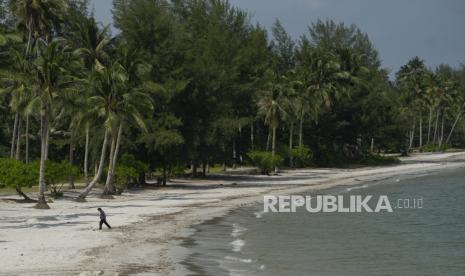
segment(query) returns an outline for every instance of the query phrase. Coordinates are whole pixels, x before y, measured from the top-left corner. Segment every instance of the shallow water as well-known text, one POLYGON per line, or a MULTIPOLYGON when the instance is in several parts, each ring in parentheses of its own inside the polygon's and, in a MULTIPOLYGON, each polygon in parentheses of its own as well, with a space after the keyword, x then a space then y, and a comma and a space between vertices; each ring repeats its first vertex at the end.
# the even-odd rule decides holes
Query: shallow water
POLYGON ((341 187, 321 192, 338 195, 387 195, 394 208, 398 199, 423 199, 423 209, 394 209, 394 213, 308 213, 304 208, 295 213, 262 213, 263 205, 244 208, 233 211, 227 216, 211 220, 195 227, 196 233, 182 245, 191 252, 182 264, 194 275, 465 275, 465 170, 455 170, 407 179, 400 177, 389 178, 379 182, 365 183, 351 187, 341 187))

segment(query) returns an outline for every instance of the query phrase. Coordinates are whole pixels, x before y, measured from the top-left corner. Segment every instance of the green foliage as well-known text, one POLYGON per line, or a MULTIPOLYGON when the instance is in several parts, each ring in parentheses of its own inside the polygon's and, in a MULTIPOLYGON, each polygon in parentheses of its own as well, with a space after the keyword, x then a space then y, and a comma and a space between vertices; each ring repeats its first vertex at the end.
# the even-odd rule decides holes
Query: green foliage
POLYGON ((252 151, 247 154, 247 155, 251 160, 252 165, 257 166, 260 170, 261 174, 269 174, 273 172, 274 168, 282 164, 283 160, 282 156, 276 155, 273 157, 272 153, 268 152, 258 151, 252 151))
POLYGON ((133 155, 128 154, 124 154, 121 158, 118 165, 115 168, 115 185, 118 193, 122 193, 131 183, 135 182, 140 173, 145 173, 149 171, 149 166, 145 163, 141 161, 136 159, 133 155))
POLYGON ((121 166, 122 166, 134 169, 135 172, 136 170, 136 173, 142 173, 147 172, 149 171, 149 167, 148 164, 136 159, 133 155, 128 154, 124 154, 121 158, 119 162, 121 166))
POLYGON ((132 181, 138 177, 138 173, 137 170, 132 167, 127 166, 123 165, 117 165, 115 168, 115 181, 117 192, 120 194, 125 190, 132 181))
POLYGON ((420 152, 441 152, 446 151, 446 150, 451 148, 451 145, 449 144, 443 144, 440 146, 436 144, 432 144, 430 143, 420 148, 420 152))
POLYGON ((365 156, 359 161, 357 161, 357 163, 362 165, 369 166, 382 166, 398 164, 400 163, 400 161, 397 157, 392 157, 377 155, 370 154, 370 155, 365 156))
POLYGON ((295 166, 301 168, 306 167, 311 165, 313 161, 313 153, 309 147, 305 145, 300 145, 302 146, 295 147, 291 152, 295 166))
MULTIPOLYGON (((78 168, 74 166, 69 164, 69 162, 65 161, 60 162, 60 163, 47 160, 45 170, 45 180, 48 187, 51 193, 54 198, 59 198, 63 196, 62 187, 63 189, 64 184, 68 181, 70 177, 76 178, 79 174, 78 168)), ((40 165, 40 161, 35 161, 29 165, 35 173, 35 178, 37 182, 40 165)))
MULTIPOLYGON (((0 19, 0 84, 0 156, 15 156, 15 141, 19 142, 19 159, 24 160, 25 141, 29 142, 29 160, 37 159, 40 154, 40 128, 50 137, 49 156, 51 160, 67 160, 69 140, 75 148, 75 162, 81 162, 84 145, 89 145, 89 161, 98 161, 103 131, 111 134, 109 145, 121 126, 121 154, 115 174, 118 190, 122 191, 139 173, 162 167, 165 174, 183 173, 188 164, 239 163, 246 154, 262 173, 269 173, 290 154, 299 168, 310 165, 341 166, 352 164, 374 165, 394 163, 398 160, 368 154, 373 150, 379 152, 409 152, 419 146, 419 121, 423 123, 422 151, 443 151, 451 145, 464 145, 463 137, 457 131, 463 123, 465 100, 465 66, 456 69, 443 64, 434 71, 416 56, 398 71, 395 82, 390 80, 388 71, 383 68, 377 52, 367 35, 354 25, 319 20, 308 26, 308 32, 295 41, 277 19, 270 32, 258 25, 253 25, 249 14, 226 1, 114 0, 112 9, 118 36, 111 38, 110 27, 102 27, 90 14, 87 0, 12 0, 0 19), (297 136, 305 146, 292 149, 297 136), (273 150, 277 155, 261 151, 256 150, 273 150), (28 136, 24 131, 28 117, 28 136)), ((39 163, 25 165, 15 160, 2 160, 0 182, 4 186, 30 186, 38 181, 39 163)), ((57 163, 46 161, 45 181, 55 196, 60 196, 61 186, 78 171, 67 162, 57 163)))
POLYGON ((20 161, 13 159, 2 158, 0 161, 0 188, 7 187, 30 187, 37 183, 38 177, 37 173, 36 168, 30 165, 26 165, 20 161))
MULTIPOLYGON (((79 173, 78 169, 74 166, 70 165, 68 161, 55 162, 48 160, 46 162, 45 178, 48 185, 55 185, 67 181, 70 176, 77 177, 79 173)), ((39 161, 34 161, 31 165, 35 170, 39 171, 40 163, 39 161)))

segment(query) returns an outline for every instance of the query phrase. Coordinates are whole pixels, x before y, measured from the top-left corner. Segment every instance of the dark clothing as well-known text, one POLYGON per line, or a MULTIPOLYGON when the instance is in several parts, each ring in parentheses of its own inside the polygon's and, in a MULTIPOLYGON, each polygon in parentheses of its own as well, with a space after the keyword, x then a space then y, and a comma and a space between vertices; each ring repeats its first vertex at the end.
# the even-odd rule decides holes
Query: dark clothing
POLYGON ((106 216, 105 212, 101 209, 99 207, 98 211, 100 212, 100 218, 99 229, 102 230, 102 225, 105 224, 110 230, 111 228, 111 227, 106 220, 106 216))
POLYGON ((104 211, 103 210, 99 210, 100 214, 100 219, 102 220, 106 220, 106 215, 104 211))
POLYGON ((110 230, 111 228, 111 226, 107 223, 106 219, 101 219, 99 225, 99 229, 102 230, 102 225, 105 224, 110 230))

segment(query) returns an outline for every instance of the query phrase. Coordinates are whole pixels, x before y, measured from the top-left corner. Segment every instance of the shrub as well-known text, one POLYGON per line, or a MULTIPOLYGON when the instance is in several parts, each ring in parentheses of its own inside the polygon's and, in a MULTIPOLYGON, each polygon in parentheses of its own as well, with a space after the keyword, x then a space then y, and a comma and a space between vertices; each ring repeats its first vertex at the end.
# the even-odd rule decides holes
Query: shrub
MULTIPOLYGON (((47 160, 45 167, 45 180, 48 187, 51 193, 52 197, 59 198, 63 196, 62 188, 65 182, 71 177, 78 177, 79 173, 78 169, 74 166, 65 161, 60 162, 60 163, 47 160)), ((37 174, 36 179, 38 178, 40 163, 39 161, 34 161, 30 166, 33 171, 37 174)))
POLYGON ((304 145, 303 145, 293 148, 291 154, 292 155, 294 163, 295 166, 301 168, 306 167, 311 165, 313 161, 313 153, 310 149, 310 148, 304 145))
POLYGON ((438 152, 445 151, 450 148, 451 148, 451 146, 447 144, 444 144, 440 146, 436 144, 427 144, 420 148, 420 152, 438 152))
POLYGON ((21 196, 23 196, 26 200, 30 200, 30 198, 22 192, 21 188, 27 187, 31 187, 37 183, 38 177, 38 173, 29 165, 27 165, 17 160, 13 159, 2 158, 0 161, 0 188, 7 187, 12 187, 16 189, 17 193, 21 196))
POLYGON ((149 170, 149 166, 145 163, 141 161, 136 159, 133 155, 126 154, 122 156, 120 162, 118 163, 124 166, 132 168, 138 173, 143 173, 148 171, 149 170))
POLYGON ((120 194, 125 190, 132 181, 138 177, 138 173, 137 170, 132 167, 131 167, 124 165, 117 165, 115 169, 115 186, 116 184, 117 193, 120 194))
POLYGON ((399 159, 395 157, 388 157, 379 155, 375 155, 371 154, 366 156, 365 156, 359 163, 363 165, 372 166, 379 166, 396 164, 401 163, 399 159))
POLYGON ((276 155, 273 157, 272 153, 268 152, 258 151, 253 151, 249 153, 246 155, 250 158, 253 165, 258 167, 260 170, 262 174, 268 174, 270 173, 275 169, 273 168, 282 164, 283 159, 280 155, 276 155))

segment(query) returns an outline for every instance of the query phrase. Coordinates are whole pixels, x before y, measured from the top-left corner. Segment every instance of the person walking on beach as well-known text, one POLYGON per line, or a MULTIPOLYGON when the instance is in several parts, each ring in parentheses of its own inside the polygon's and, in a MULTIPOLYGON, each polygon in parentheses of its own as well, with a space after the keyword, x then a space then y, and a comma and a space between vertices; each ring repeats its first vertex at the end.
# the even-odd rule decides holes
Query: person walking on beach
POLYGON ((102 225, 105 224, 110 230, 111 228, 111 227, 106 220, 106 215, 104 211, 100 208, 96 209, 100 212, 100 217, 99 230, 102 230, 102 225))

